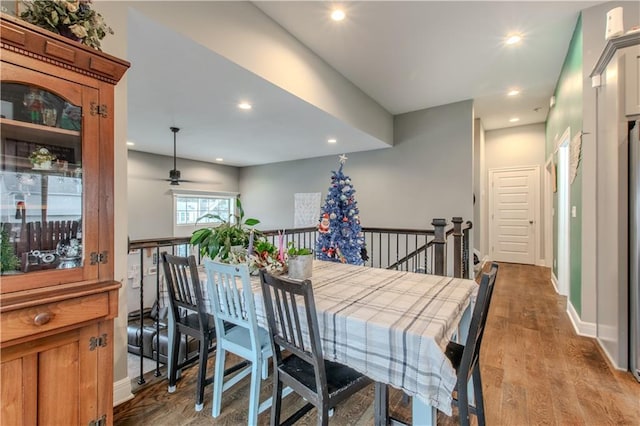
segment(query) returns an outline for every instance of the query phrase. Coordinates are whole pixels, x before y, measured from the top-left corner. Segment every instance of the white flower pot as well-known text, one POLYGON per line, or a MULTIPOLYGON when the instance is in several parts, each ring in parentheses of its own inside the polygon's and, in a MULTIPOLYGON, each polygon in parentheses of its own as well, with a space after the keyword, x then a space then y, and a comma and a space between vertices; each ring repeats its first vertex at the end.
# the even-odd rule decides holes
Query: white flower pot
POLYGON ((306 279, 311 278, 312 274, 313 258, 313 253, 308 255, 293 255, 289 256, 288 261, 288 277, 292 279, 302 280, 306 279))

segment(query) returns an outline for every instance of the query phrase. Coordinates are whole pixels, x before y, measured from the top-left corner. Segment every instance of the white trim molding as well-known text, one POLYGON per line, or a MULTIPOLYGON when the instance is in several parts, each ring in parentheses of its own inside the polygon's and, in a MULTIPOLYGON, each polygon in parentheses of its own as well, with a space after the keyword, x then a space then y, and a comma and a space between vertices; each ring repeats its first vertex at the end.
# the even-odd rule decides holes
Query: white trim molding
POLYGON ((557 294, 559 294, 558 283, 557 277, 555 275, 553 269, 551 271, 551 276, 550 280, 557 294))
POLYGON ((131 380, 128 376, 112 384, 114 385, 113 394, 113 405, 114 407, 121 404, 134 398, 134 396, 131 391, 131 380))
POLYGON ((596 338, 597 332, 597 327, 595 323, 587 322, 582 321, 570 301, 568 299, 567 304, 567 308, 566 310, 570 320, 572 322, 574 329, 578 335, 587 337, 596 338))

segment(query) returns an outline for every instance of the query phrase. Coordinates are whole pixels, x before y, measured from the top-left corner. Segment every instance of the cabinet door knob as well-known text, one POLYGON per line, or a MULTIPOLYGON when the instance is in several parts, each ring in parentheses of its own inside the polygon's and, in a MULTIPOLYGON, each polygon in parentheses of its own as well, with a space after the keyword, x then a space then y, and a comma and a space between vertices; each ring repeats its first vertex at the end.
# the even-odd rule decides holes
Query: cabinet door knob
POLYGON ((35 316, 33 321, 35 325, 40 326, 47 324, 52 318, 52 317, 51 313, 47 312, 42 312, 40 313, 39 313, 35 316))

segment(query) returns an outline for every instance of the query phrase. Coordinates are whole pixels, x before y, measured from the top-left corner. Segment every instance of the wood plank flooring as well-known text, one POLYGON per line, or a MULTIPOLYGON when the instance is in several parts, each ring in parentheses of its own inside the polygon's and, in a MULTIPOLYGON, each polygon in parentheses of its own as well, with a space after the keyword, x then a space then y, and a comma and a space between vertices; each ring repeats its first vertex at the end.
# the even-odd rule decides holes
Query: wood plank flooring
MULTIPOLYGON (((611 368, 593 339, 577 336, 565 312, 565 299, 558 296, 549 282, 549 269, 527 265, 501 264, 483 341, 481 362, 487 425, 640 425, 640 385, 630 373, 617 371, 611 368)), ((196 368, 189 368, 179 382, 176 393, 167 394, 167 380, 160 380, 136 393, 136 398, 114 408, 114 422, 115 426, 152 425, 246 425, 247 417, 249 377, 224 394, 222 415, 214 420, 211 416, 212 386, 206 388, 204 410, 198 413, 194 411, 195 380, 196 368)), ((369 386, 338 407, 330 423, 336 425, 373 425, 373 386, 369 386)), ((390 412, 396 417, 405 421, 411 421, 411 407, 402 405, 400 392, 390 390, 390 412)), ((303 404, 299 397, 292 395, 283 400, 283 417, 303 404)), ((447 425, 459 424, 455 408, 452 418, 438 413, 438 424, 447 425)), ((297 423, 310 426, 317 422, 314 409, 297 423)), ((261 400, 271 395, 271 382, 263 382, 261 400)), ((260 425, 269 424, 268 409, 258 419, 260 425)))

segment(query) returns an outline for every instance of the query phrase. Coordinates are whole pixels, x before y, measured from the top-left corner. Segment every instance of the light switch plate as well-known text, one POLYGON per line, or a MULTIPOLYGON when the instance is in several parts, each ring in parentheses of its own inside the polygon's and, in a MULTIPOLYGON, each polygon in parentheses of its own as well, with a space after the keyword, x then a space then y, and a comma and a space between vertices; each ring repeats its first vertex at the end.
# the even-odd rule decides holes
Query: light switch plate
POLYGON ((573 218, 577 217, 577 209, 575 205, 573 205, 571 210, 571 214, 573 218))

